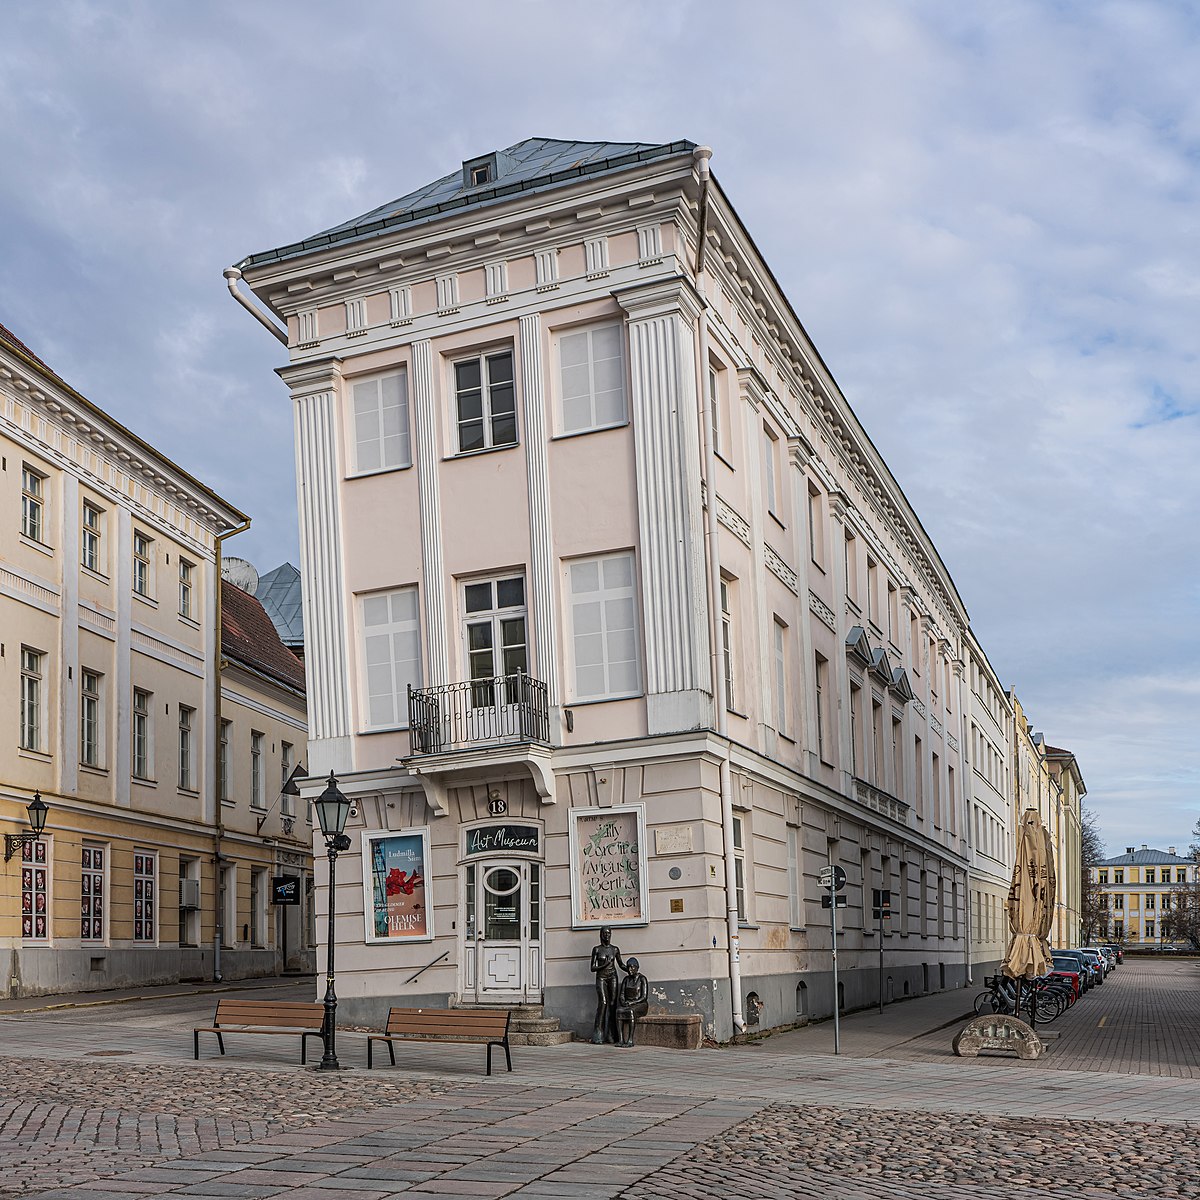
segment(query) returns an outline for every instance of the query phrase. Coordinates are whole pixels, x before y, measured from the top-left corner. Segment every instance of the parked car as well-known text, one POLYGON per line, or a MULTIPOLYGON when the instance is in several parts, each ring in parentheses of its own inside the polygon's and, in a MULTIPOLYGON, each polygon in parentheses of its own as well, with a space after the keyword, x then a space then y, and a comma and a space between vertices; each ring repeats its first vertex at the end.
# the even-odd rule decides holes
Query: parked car
POLYGON ((1098 974, 1098 982, 1103 983, 1108 972, 1107 959, 1098 949, 1085 947, 1080 949, 1080 953, 1084 955, 1085 958, 1096 966, 1098 974))
POLYGON ((1115 957, 1108 948, 1102 945, 1097 945, 1082 948, 1088 951, 1095 950, 1101 957, 1104 967, 1106 975, 1115 969, 1116 963, 1115 957))
POLYGON ((1051 953, 1056 957, 1065 957, 1073 960, 1078 964, 1086 979, 1086 986, 1084 990, 1089 990, 1104 980, 1103 972, 1098 961, 1094 961, 1086 956, 1081 950, 1055 949, 1051 953))
POLYGON ((1123 950, 1118 944, 1104 944, 1103 947, 1112 953, 1116 963, 1119 964, 1123 962, 1123 950))
POLYGON ((1080 964, 1074 959, 1056 955, 1053 959, 1053 968, 1050 974, 1057 977, 1063 978, 1070 982, 1075 996, 1078 997, 1084 993, 1084 979, 1080 964))

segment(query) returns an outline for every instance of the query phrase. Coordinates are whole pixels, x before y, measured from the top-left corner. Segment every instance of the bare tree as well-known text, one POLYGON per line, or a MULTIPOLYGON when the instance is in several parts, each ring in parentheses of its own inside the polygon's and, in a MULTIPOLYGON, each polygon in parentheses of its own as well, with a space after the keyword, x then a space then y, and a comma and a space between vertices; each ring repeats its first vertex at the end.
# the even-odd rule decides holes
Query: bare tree
MULTIPOLYGON (((1192 950, 1200 950, 1200 880, 1177 885, 1164 899, 1164 911, 1160 911, 1160 930, 1164 939, 1190 943, 1192 950)), ((1188 851, 1195 862, 1200 863, 1200 819, 1197 820, 1191 835, 1194 839, 1188 851)))
POLYGON ((1169 904, 1160 914, 1160 928, 1163 939, 1189 943, 1193 950, 1200 950, 1200 882, 1181 883, 1164 898, 1164 905, 1169 904))
POLYGON ((1105 897, 1093 870, 1104 859, 1104 848, 1096 812, 1086 807, 1081 812, 1081 837, 1080 842, 1081 858, 1080 917, 1082 944, 1089 945, 1094 937, 1108 937, 1110 912, 1101 904, 1105 897))

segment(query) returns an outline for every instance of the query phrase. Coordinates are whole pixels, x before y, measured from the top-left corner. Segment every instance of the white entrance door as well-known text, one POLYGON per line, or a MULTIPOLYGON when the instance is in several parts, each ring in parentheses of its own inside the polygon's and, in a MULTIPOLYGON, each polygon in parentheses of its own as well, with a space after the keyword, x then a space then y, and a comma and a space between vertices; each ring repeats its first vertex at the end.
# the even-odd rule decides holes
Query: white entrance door
POLYGON ((478 1001, 497 1000, 540 1002, 542 986, 541 921, 541 863, 512 860, 487 860, 466 864, 465 995, 478 1001))

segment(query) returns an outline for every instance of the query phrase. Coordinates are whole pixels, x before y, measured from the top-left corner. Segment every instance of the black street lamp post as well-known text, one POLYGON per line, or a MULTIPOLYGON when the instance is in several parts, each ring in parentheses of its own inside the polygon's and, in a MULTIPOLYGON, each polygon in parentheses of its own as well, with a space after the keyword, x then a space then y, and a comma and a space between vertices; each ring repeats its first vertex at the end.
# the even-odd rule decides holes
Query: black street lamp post
POLYGON ((325 840, 329 862, 327 956, 327 987, 324 999, 324 1021, 322 1033, 324 1048, 320 1069, 335 1070, 340 1068, 335 1049, 337 1000, 335 992, 335 877, 337 855, 350 847, 351 839, 343 833, 352 804, 338 789, 335 774, 331 771, 326 789, 315 802, 320 830, 325 840))
POLYGON ((41 836, 45 826, 49 808, 42 799, 39 791, 35 791, 34 799, 27 807, 30 829, 16 834, 6 834, 4 861, 8 862, 18 848, 34 841, 41 836))

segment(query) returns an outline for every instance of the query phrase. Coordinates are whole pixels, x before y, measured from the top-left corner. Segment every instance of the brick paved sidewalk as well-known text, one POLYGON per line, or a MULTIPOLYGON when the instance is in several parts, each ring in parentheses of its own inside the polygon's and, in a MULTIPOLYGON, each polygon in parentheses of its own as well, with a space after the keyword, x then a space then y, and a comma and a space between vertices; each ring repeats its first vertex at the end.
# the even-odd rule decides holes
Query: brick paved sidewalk
MULTIPOLYGON (((1034 1064, 1007 1058, 958 1060, 949 1056, 950 1029, 928 1032, 961 1006, 965 993, 950 993, 847 1018, 841 1057, 817 1053, 830 1030, 817 1026, 726 1049, 689 1054, 577 1044, 554 1049, 518 1048, 514 1072, 484 1079, 478 1046, 406 1046, 397 1069, 327 1073, 297 1068, 298 1049, 246 1036, 224 1057, 190 1060, 190 1027, 212 1015, 212 995, 164 996, 151 1001, 0 1016, 0 1195, 86 1200, 118 1196, 273 1197, 306 1200, 513 1196, 689 1200, 694 1197, 835 1196, 992 1200, 1033 1193, 1050 1197, 1200 1197, 1194 1154, 1200 1119, 1200 1079, 1130 1072, 1140 1063, 1161 1072, 1173 1047, 1186 1058, 1200 1039, 1200 974, 1191 963, 1127 964, 1074 1015, 1080 1022, 1034 1064), (1172 1029, 1137 1032, 1146 1014, 1166 1014, 1172 1029), (1117 1071, 1072 1069, 1069 1062, 1117 1063, 1117 1071)), ((361 1065, 362 1041, 347 1033, 338 1043, 344 1063, 361 1065)))

